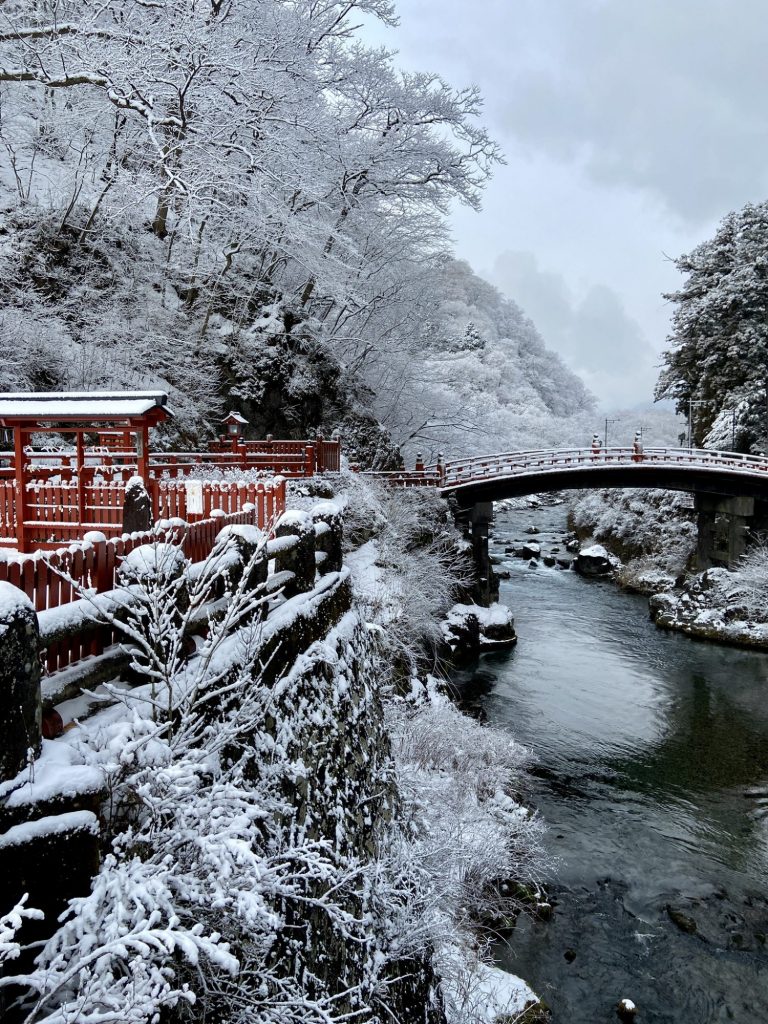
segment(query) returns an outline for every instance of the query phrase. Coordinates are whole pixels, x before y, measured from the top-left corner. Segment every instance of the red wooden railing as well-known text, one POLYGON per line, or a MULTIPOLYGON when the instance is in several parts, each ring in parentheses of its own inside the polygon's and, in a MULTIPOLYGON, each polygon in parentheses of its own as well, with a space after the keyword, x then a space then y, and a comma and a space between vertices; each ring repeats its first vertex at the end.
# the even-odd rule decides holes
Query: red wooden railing
MULTIPOLYGON (((50 612, 81 598, 69 577, 80 587, 101 593, 114 589, 117 582, 117 571, 123 558, 138 546, 164 539, 168 536, 161 525, 155 531, 110 538, 94 538, 89 541, 41 554, 22 556, 0 561, 0 581, 8 582, 26 592, 38 613, 50 612)), ((180 536, 184 553, 193 562, 201 562, 211 554, 220 530, 228 524, 247 524, 269 529, 285 508, 285 481, 272 486, 265 482, 253 485, 257 501, 242 501, 243 493, 248 494, 251 488, 230 489, 231 510, 184 525, 170 527, 173 535, 180 536), (236 498, 239 505, 237 511, 232 507, 236 498)), ((59 671, 89 655, 98 655, 119 639, 112 627, 104 625, 87 628, 76 635, 68 635, 46 644, 45 663, 48 673, 59 671)), ((45 615, 41 621, 45 630, 45 615)))
POLYGON ((245 445, 219 452, 175 452, 159 453, 151 457, 150 472, 153 477, 184 477, 199 473, 201 466, 214 469, 249 471, 277 474, 289 477, 312 477, 317 469, 314 445, 301 443, 303 448, 294 452, 250 453, 245 445))
MULTIPOLYGON (((121 536, 122 528, 125 483, 91 485, 83 488, 85 518, 80 517, 77 484, 27 484, 25 533, 34 549, 50 550, 79 539, 88 531, 97 530, 110 537, 121 536)), ((148 483, 155 519, 181 518, 192 523, 209 517, 215 509, 231 514, 241 511, 246 504, 256 505, 259 523, 269 522, 278 506, 284 504, 285 482, 278 479, 248 482, 216 482, 194 483, 190 481, 152 479, 148 483), (199 500, 195 506, 190 500, 193 487, 199 500)), ((16 547, 16 490, 14 482, 0 481, 0 547, 16 547)))
MULTIPOLYGON (((150 455, 150 475, 158 477, 184 477, 194 473, 202 466, 220 469, 245 469, 293 477, 303 477, 340 470, 341 442, 337 436, 327 440, 319 435, 314 441, 297 440, 221 441, 212 442, 209 451, 177 452, 158 452, 150 455)), ((89 485, 99 482, 125 481, 137 471, 137 454, 134 447, 122 447, 116 442, 86 450, 86 458, 90 464, 83 467, 84 482, 89 485)), ((40 483, 55 479, 55 483, 67 484, 73 481, 75 475, 70 452, 29 452, 31 471, 35 481, 40 483)), ((0 452, 0 480, 14 480, 14 452, 0 452)))
MULTIPOLYGON (((24 590, 38 612, 54 608, 75 599, 65 584, 49 566, 74 566, 77 570, 67 569, 73 577, 100 592, 111 589, 115 582, 115 570, 120 558, 138 545, 158 537, 157 531, 152 533, 114 536, 103 541, 74 544, 70 547, 51 550, 43 557, 40 553, 7 557, 0 561, 0 581, 7 581, 24 590)), ((216 535, 227 523, 248 523, 266 530, 285 509, 285 481, 273 483, 261 482, 238 489, 237 495, 230 494, 231 502, 229 508, 211 516, 211 508, 206 516, 178 527, 183 532, 185 553, 194 561, 202 561, 212 550, 216 535), (247 500, 252 493, 255 500, 247 500)), ((158 527, 162 534, 162 520, 158 527)))
POLYGON ((263 440, 250 440, 222 438, 211 443, 210 451, 220 458, 229 458, 237 465, 246 465, 253 468, 265 467, 283 475, 310 476, 317 473, 336 472, 340 471, 341 441, 338 435, 326 440, 321 434, 313 441, 276 440, 269 436, 263 440))

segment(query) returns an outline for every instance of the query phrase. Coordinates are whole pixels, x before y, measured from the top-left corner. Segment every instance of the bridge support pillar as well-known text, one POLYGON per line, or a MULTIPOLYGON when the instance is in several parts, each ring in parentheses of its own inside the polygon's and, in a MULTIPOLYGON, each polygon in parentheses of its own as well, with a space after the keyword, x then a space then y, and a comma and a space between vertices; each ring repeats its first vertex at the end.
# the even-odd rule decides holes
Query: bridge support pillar
POLYGON ((695 506, 698 516, 697 567, 700 572, 714 566, 733 568, 745 552, 751 519, 754 514, 754 499, 743 497, 728 498, 710 494, 696 494, 695 506))
POLYGON ((479 604, 488 607, 498 596, 498 583, 493 570, 490 559, 488 538, 490 526, 493 520, 493 502, 483 502, 474 504, 469 511, 469 522, 476 576, 476 584, 479 604))

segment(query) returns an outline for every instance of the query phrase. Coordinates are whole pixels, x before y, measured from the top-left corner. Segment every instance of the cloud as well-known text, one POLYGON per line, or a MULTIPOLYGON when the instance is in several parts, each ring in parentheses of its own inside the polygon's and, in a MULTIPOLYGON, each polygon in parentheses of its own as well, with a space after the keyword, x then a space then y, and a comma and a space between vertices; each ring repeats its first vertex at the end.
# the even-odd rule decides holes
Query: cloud
POLYGON ((494 104, 496 116, 509 136, 556 159, 582 166, 600 183, 644 189, 661 198, 670 210, 689 222, 703 223, 750 199, 763 199, 768 192, 768 110, 765 103, 765 55, 768 50, 768 26, 764 0, 561 0, 545 4, 523 0, 514 13, 525 27, 509 53, 508 80, 503 101, 494 104), (534 56, 526 56, 525 40, 532 38, 534 56), (548 60, 535 56, 543 43, 548 60))
POLYGON ((497 257, 492 268, 491 281, 505 294, 519 304, 534 322, 547 345, 559 353, 582 378, 606 408, 635 403, 641 399, 650 400, 657 375, 657 356, 645 337, 639 325, 627 312, 618 293, 606 285, 591 285, 581 294, 575 294, 561 274, 541 268, 532 252, 507 250, 497 257))

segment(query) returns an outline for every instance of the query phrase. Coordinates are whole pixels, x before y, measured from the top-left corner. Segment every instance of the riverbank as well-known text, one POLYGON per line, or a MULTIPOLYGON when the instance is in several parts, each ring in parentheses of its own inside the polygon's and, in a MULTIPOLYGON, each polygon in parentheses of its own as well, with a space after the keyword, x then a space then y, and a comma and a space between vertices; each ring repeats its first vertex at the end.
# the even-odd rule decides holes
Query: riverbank
POLYGON ((650 617, 660 629, 680 632, 695 639, 768 651, 768 553, 760 543, 753 545, 743 563, 733 570, 718 568, 695 572, 696 523, 689 496, 672 492, 623 490, 598 492, 575 496, 569 507, 568 526, 580 543, 590 546, 597 540, 618 560, 602 573, 627 591, 647 595, 650 617))
POLYGON ((566 526, 563 508, 498 514, 491 549, 509 579, 501 581, 501 600, 515 611, 518 643, 510 656, 485 658, 474 672, 459 673, 457 682, 466 686, 467 706, 535 750, 531 798, 549 827, 544 842, 552 862, 542 876, 555 911, 549 922, 522 914, 511 937, 494 948, 500 962, 524 977, 552 1008, 553 1024, 606 1024, 617 1019, 618 1000, 628 997, 638 1006, 637 1021, 659 1024, 744 1022, 768 1018, 768 994, 762 981, 768 964, 763 938, 768 930, 768 831, 765 810, 768 787, 768 715, 764 698, 768 659, 761 653, 693 642, 685 636, 656 629, 648 619, 645 598, 618 589, 613 583, 510 557, 504 550, 526 536, 535 536, 543 552, 560 543, 566 526))

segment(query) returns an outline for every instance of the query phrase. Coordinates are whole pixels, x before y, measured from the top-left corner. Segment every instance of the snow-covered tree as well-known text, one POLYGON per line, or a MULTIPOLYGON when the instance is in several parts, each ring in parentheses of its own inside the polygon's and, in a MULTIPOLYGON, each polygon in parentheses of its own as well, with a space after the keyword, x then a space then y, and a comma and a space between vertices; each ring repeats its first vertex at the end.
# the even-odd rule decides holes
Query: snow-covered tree
POLYGON ((666 297, 675 304, 670 345, 656 392, 657 398, 674 398, 679 411, 687 415, 690 402, 694 442, 700 445, 721 416, 717 434, 730 433, 741 447, 765 446, 768 429, 768 203, 750 204, 724 218, 713 237, 676 261, 677 268, 687 276, 684 287, 666 297))

